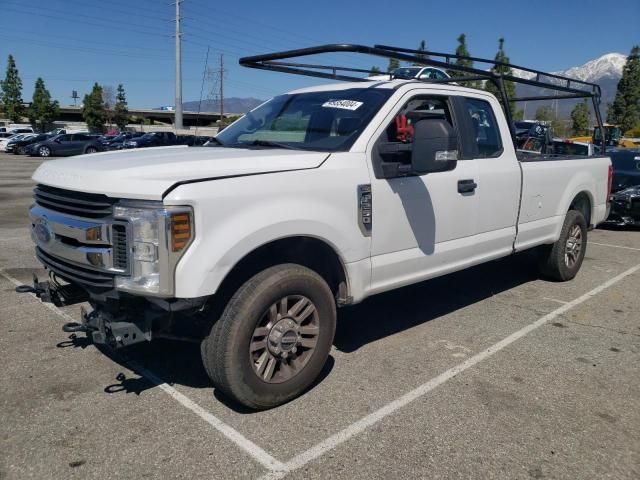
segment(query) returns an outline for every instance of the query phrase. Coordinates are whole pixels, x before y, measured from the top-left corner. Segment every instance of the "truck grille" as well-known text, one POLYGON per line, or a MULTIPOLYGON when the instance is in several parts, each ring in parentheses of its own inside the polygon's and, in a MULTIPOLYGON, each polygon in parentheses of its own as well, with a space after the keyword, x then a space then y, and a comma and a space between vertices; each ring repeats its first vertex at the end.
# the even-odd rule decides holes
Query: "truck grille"
POLYGON ((85 193, 51 187, 43 185, 37 185, 34 191, 34 197, 37 204, 47 209, 66 214, 90 218, 102 218, 111 215, 113 204, 118 200, 105 196, 107 195, 85 193))
POLYGON ((109 289, 113 288, 114 284, 114 274, 104 272, 100 272, 71 264, 59 258, 51 256, 38 247, 36 249, 36 256, 47 268, 67 281, 79 283, 87 285, 109 289))
POLYGON ((127 241, 126 226, 123 224, 113 224, 112 229, 113 255, 113 259, 114 267, 119 268, 126 271, 128 267, 128 256, 127 241))

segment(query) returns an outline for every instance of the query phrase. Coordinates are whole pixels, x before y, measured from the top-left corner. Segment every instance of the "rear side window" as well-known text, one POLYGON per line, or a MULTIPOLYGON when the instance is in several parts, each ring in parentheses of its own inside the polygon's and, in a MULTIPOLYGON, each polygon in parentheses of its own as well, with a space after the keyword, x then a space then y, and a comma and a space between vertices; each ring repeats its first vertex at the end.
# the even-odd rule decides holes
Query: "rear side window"
POLYGON ((491 106, 488 102, 482 100, 470 98, 465 98, 466 108, 470 116, 477 149, 477 154, 478 158, 497 157, 502 153, 503 149, 499 130, 495 116, 491 106))
POLYGON ((88 135, 84 134, 74 134, 72 138, 73 141, 83 141, 90 140, 90 138, 88 135))

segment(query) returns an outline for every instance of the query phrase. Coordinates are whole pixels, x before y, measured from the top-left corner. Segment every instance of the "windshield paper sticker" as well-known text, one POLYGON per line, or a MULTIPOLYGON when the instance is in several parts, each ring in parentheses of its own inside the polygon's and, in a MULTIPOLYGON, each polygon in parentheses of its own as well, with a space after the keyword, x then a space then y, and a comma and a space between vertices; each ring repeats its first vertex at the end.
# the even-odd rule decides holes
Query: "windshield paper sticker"
POLYGON ((330 100, 321 105, 325 108, 333 108, 349 110, 354 111, 358 109, 359 107, 363 105, 363 102, 356 101, 352 100, 330 100))

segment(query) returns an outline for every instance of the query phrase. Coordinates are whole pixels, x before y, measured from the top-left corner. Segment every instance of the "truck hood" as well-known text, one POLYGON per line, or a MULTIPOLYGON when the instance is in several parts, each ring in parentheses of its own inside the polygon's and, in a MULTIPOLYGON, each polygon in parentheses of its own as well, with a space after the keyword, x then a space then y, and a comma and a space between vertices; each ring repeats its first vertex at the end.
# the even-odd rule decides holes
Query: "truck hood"
POLYGON ((161 200, 165 192, 177 183, 244 175, 318 168, 330 154, 323 152, 311 152, 281 149, 249 149, 214 147, 178 147, 161 147, 127 151, 105 152, 59 160, 51 160, 44 163, 36 170, 32 178, 39 184, 90 193, 98 193, 117 198, 161 200))

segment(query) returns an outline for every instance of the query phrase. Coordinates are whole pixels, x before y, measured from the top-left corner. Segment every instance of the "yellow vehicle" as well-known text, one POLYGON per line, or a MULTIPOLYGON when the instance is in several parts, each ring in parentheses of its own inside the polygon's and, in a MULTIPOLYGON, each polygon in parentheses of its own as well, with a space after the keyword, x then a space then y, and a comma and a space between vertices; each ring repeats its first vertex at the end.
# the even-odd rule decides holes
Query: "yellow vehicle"
MULTIPOLYGON (((610 124, 604 124, 605 134, 605 140, 606 146, 611 146, 623 148, 637 148, 636 144, 629 140, 622 138, 622 131, 619 126, 610 124)), ((592 136, 580 136, 569 138, 575 142, 590 142, 597 145, 601 145, 602 141, 600 132, 600 128, 596 126, 593 131, 592 136)))

